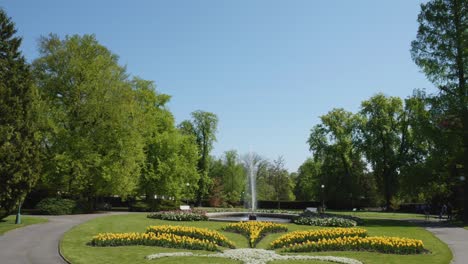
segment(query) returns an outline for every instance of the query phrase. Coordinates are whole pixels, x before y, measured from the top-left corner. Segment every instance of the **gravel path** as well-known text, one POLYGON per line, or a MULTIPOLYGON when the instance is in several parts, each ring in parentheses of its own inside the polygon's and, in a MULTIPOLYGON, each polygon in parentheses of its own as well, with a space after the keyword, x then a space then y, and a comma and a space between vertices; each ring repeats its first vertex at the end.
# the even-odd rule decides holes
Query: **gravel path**
MULTIPOLYGON (((0 264, 63 264, 65 263, 59 254, 58 249, 58 245, 61 238, 64 233, 74 226, 94 218, 102 216, 109 215, 109 213, 91 214, 76 215, 54 216, 44 216, 50 221, 46 223, 31 225, 25 227, 12 230, 0 236, 0 264)), ((118 213, 110 213, 113 214, 120 214, 118 213)))

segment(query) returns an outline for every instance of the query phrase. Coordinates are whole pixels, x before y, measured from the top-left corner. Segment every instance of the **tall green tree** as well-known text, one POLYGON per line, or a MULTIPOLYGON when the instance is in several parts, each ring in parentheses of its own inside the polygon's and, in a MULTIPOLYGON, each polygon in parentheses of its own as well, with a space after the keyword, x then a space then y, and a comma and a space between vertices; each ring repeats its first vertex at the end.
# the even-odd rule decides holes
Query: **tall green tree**
POLYGON ((378 94, 363 102, 361 112, 364 121, 361 127, 362 141, 362 146, 366 155, 366 159, 370 164, 378 185, 384 197, 386 208, 390 210, 392 200, 398 192, 401 183, 404 178, 412 177, 410 168, 422 163, 427 157, 428 142, 421 131, 423 125, 428 123, 426 117, 427 113, 426 106, 423 99, 416 96, 411 97, 404 101, 400 98, 396 97, 388 97, 382 94, 378 94))
POLYGON ((416 38, 412 43, 411 53, 415 62, 423 71, 426 75, 440 90, 439 99, 444 102, 443 107, 444 117, 442 121, 443 128, 454 137, 460 137, 462 148, 461 154, 453 153, 461 167, 465 179, 461 184, 464 190, 464 220, 468 222, 468 181, 465 177, 468 177, 468 89, 466 85, 466 77, 468 66, 468 0, 433 0, 421 5, 421 11, 418 17, 419 26, 416 38))
POLYGON ((321 117, 321 124, 317 125, 312 129, 308 142, 314 158, 315 163, 320 166, 320 174, 315 176, 320 176, 319 183, 314 185, 316 194, 325 191, 326 199, 330 203, 336 204, 342 206, 355 206, 355 200, 360 200, 362 196, 368 196, 372 182, 367 176, 366 171, 366 166, 363 160, 363 153, 360 147, 360 135, 358 129, 362 121, 360 116, 344 110, 345 109, 334 109, 321 117), (321 184, 325 185, 325 190, 320 190, 321 184))
POLYGON ((299 168, 296 180, 294 192, 297 200, 310 201, 319 201, 321 198, 319 193, 321 182, 321 166, 320 162, 315 160, 309 157, 299 168))
POLYGON ((200 174, 200 178, 198 184, 198 188, 196 196, 197 204, 201 205, 202 200, 208 193, 211 184, 211 180, 208 176, 210 157, 210 153, 213 148, 213 145, 216 140, 216 136, 218 120, 218 117, 213 113, 198 110, 191 114, 193 120, 188 120, 184 121, 179 125, 179 129, 184 133, 193 135, 198 145, 199 153, 198 169, 200 174))
POLYGON ((132 86, 125 69, 118 64, 118 57, 102 45, 91 35, 77 36, 79 35, 68 36, 62 39, 54 35, 40 39, 40 57, 33 62, 35 76, 40 92, 49 107, 45 115, 48 119, 49 128, 45 136, 44 144, 47 150, 47 169, 44 181, 61 192, 84 199, 92 203, 97 196, 110 195, 118 195, 125 196, 133 193, 137 186, 144 155, 143 151, 144 143, 143 137, 139 130, 139 109, 132 86))
POLYGON ((224 158, 224 165, 222 179, 223 189, 225 200, 229 203, 234 205, 238 203, 240 200, 242 192, 245 190, 246 172, 244 168, 239 159, 237 152, 235 150, 225 151, 224 158))
POLYGON ((0 183, 0 220, 10 214, 21 202, 37 181, 40 171, 40 136, 38 122, 38 96, 29 67, 19 49, 22 39, 16 35, 15 25, 2 8, 0 10, 0 183))
POLYGON ((173 197, 178 200, 191 198, 193 189, 196 189, 199 176, 197 169, 198 155, 198 149, 192 137, 183 134, 175 128, 174 118, 165 105, 170 99, 168 95, 157 93, 153 82, 135 78, 132 82, 136 100, 138 106, 138 123, 139 131, 143 134, 145 159, 142 169, 139 184, 140 190, 149 200, 156 194, 168 197, 173 197))

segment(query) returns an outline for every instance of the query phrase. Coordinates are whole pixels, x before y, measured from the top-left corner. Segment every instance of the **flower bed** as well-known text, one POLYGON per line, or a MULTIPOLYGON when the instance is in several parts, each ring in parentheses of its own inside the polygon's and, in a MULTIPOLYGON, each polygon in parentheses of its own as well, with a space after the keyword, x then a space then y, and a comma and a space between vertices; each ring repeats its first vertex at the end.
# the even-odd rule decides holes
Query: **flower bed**
POLYGON ((151 226, 147 228, 146 233, 101 233, 93 237, 89 245, 102 247, 111 246, 122 246, 139 245, 154 246, 200 250, 207 250, 214 251, 218 250, 218 246, 233 248, 235 248, 234 243, 230 241, 224 236, 218 232, 207 229, 201 228, 178 226, 172 226, 165 225, 161 226, 151 226))
POLYGON ((351 227, 364 224, 361 218, 346 215, 342 215, 326 213, 319 213, 307 211, 299 215, 300 216, 293 221, 297 224, 304 225, 324 226, 337 227, 351 227))
POLYGON ((357 250, 374 251, 383 253, 404 254, 412 254, 421 253, 425 251, 422 240, 394 237, 368 237, 366 230, 358 228, 334 228, 332 229, 324 229, 305 231, 297 231, 282 236, 271 243, 270 246, 273 249, 281 248, 287 252, 300 252, 323 251, 342 251, 357 250))
POLYGON ((93 237, 90 244, 93 246, 107 247, 108 246, 124 246, 137 245, 154 246, 174 248, 180 248, 198 250, 205 250, 214 251, 218 250, 216 243, 207 240, 203 240, 186 236, 180 236, 172 234, 156 234, 151 232, 149 233, 102 233, 93 237))
POLYGON ((151 226, 147 227, 146 233, 164 234, 167 233, 181 236, 185 236, 202 240, 208 240, 215 243, 220 246, 232 248, 235 248, 235 244, 230 241, 223 235, 216 231, 213 231, 205 228, 201 228, 180 226, 161 225, 159 226, 151 226))
POLYGON ((267 222, 250 221, 248 222, 242 222, 229 224, 222 229, 228 231, 240 233, 247 237, 250 247, 254 248, 257 243, 262 239, 265 234, 270 233, 283 232, 287 231, 286 225, 278 224, 267 222))
POLYGON ((395 237, 357 237, 359 236, 352 237, 346 236, 344 237, 326 239, 321 239, 317 241, 307 241, 296 244, 291 244, 282 248, 287 252, 300 252, 323 251, 344 251, 359 250, 374 251, 383 253, 402 254, 415 254, 424 252, 423 242, 420 240, 395 237))
POLYGON ((323 226, 334 227, 353 227, 357 225, 355 221, 348 219, 337 217, 322 217, 324 218, 316 217, 298 217, 298 218, 294 220, 294 223, 301 225, 323 226))
POLYGON ((208 218, 205 211, 193 210, 176 210, 174 211, 164 211, 152 213, 146 217, 150 218, 173 221, 206 221, 209 219, 208 218))
POLYGON ((286 234, 273 241, 269 246, 273 249, 291 245, 297 243, 302 243, 308 241, 318 241, 322 239, 330 239, 342 237, 366 237, 368 232, 364 229, 358 228, 334 228, 332 229, 323 229, 304 231, 297 231, 286 234))

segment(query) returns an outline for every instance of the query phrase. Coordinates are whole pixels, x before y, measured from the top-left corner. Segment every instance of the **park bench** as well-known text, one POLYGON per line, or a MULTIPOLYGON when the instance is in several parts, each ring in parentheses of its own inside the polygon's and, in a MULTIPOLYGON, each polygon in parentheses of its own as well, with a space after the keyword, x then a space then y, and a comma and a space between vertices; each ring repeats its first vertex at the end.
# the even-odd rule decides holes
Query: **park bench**
POLYGON ((190 206, 188 205, 180 205, 180 210, 191 210, 190 206))
POLYGON ((317 208, 315 207, 308 207, 304 210, 307 211, 309 211, 315 213, 317 213, 317 208))

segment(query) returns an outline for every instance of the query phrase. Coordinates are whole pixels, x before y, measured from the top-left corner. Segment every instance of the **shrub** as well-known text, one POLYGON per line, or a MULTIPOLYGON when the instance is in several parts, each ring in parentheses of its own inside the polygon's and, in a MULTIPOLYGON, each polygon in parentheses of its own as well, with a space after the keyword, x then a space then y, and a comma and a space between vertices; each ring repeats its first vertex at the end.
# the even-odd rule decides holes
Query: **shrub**
POLYGON ((143 201, 136 201, 129 206, 129 210, 132 212, 147 212, 151 211, 151 207, 147 202, 143 201))
POLYGON ((317 218, 313 217, 298 217, 298 218, 294 220, 294 223, 301 225, 323 226, 334 227, 352 227, 357 225, 357 223, 353 220, 336 217, 317 218))
POLYGON ((208 220, 208 217, 206 216, 206 212, 197 210, 176 210, 174 211, 164 211, 152 213, 147 216, 149 218, 165 220, 174 221, 204 221, 208 220))
POLYGON ((286 234, 273 241, 269 246, 274 249, 279 248, 290 245, 290 244, 301 243, 308 241, 318 241, 324 239, 331 239, 341 237, 345 237, 349 236, 356 237, 366 237, 368 232, 364 229, 358 228, 335 228, 331 229, 322 229, 303 231, 297 231, 286 234))
POLYGON ((351 227, 363 224, 363 222, 360 218, 347 215, 332 214, 326 213, 318 213, 307 211, 302 213, 299 217, 294 220, 295 224, 306 225, 322 226, 339 227, 351 227))
POLYGON ((259 241, 268 233, 284 232, 287 231, 286 225, 278 224, 267 222, 250 221, 248 222, 242 222, 229 224, 221 229, 228 231, 240 233, 248 238, 250 248, 254 248, 259 241))
POLYGON ((181 226, 159 225, 161 226, 149 226, 146 231, 147 234, 151 232, 157 234, 172 234, 182 236, 186 236, 202 240, 207 240, 215 243, 220 246, 232 248, 235 248, 235 245, 219 232, 210 230, 205 228, 201 228, 181 226))
POLYGON ((71 214, 73 213, 76 206, 76 202, 72 200, 68 199, 56 198, 46 198, 41 201, 37 204, 36 209, 38 209, 41 214, 52 215, 62 215, 71 214))

